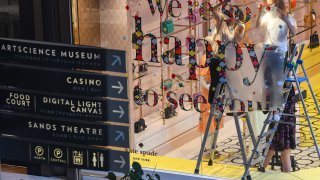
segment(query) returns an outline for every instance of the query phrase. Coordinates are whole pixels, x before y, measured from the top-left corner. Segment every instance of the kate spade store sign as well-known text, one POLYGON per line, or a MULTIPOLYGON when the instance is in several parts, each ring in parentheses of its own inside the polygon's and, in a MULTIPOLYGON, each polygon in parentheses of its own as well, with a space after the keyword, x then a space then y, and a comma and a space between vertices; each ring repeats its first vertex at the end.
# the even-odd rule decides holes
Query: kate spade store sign
POLYGON ((2 113, 0 116, 1 120, 0 125, 0 131, 1 135, 8 136, 14 136, 24 138, 32 138, 40 140, 44 140, 59 141, 77 144, 95 145, 106 146, 114 146, 118 147, 129 148, 129 126, 109 125, 105 124, 105 125, 89 123, 61 121, 17 115, 13 115, 9 113, 2 113))
POLYGON ((100 98, 81 98, 66 96, 62 96, 28 92, 8 89, 0 89, 0 110, 11 111, 17 113, 26 113, 38 115, 44 115, 52 117, 60 117, 78 120, 97 121, 110 122, 125 123, 129 123, 128 108, 128 102, 126 101, 108 100, 100 98))
POLYGON ((95 47, 62 44, 54 43, 30 41, 24 40, 20 40, 8 39, 0 38, 0 62, 6 62, 13 63, 34 65, 39 66, 56 68, 65 69, 80 69, 97 70, 119 72, 125 73, 126 69, 125 52, 123 51, 106 49, 95 47))
POLYGON ((45 164, 78 168, 96 170, 121 172, 128 173, 130 168, 129 159, 129 153, 125 152, 102 149, 98 148, 82 147, 67 145, 55 144, 53 143, 49 144, 45 143, 29 142, 7 138, 2 137, 0 140, 0 144, 5 145, 6 148, 12 150, 11 152, 5 150, 5 148, 0 148, 0 152, 5 158, 19 161, 45 164))
POLYGON ((0 85, 37 91, 42 91, 54 93, 70 94, 74 94, 86 96, 97 97, 97 96, 104 97, 109 97, 126 99, 128 98, 127 89, 127 78, 123 77, 106 75, 102 75, 94 73, 87 73, 83 72, 71 71, 66 72, 62 71, 45 69, 25 67, 20 67, 12 65, 4 64, 0 64, 0 85))

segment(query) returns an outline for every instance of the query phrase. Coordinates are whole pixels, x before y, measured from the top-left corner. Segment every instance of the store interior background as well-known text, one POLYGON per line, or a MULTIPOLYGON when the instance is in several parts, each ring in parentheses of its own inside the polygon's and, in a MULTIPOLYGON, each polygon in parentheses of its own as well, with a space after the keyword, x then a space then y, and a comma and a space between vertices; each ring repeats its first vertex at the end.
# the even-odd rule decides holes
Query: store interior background
MULTIPOLYGON (((124 39, 125 29, 118 28, 121 24, 125 24, 127 16, 125 14, 127 10, 125 8, 128 4, 131 16, 138 14, 142 19, 142 29, 144 33, 152 32, 156 37, 160 37, 159 27, 160 23, 160 17, 158 11, 152 17, 147 1, 133 0, 126 4, 126 2, 114 2, 99 0, 79 0, 78 3, 79 40, 80 44, 99 46, 107 48, 121 48, 121 45, 115 43, 111 37, 117 38, 119 42, 124 39)), ((151 108, 144 104, 142 108, 135 106, 135 121, 141 118, 145 119, 148 126, 146 130, 134 136, 135 148, 151 151, 155 151, 161 155, 188 159, 193 158, 197 155, 200 146, 201 136, 198 132, 197 128, 199 120, 199 114, 194 111, 188 112, 182 110, 178 107, 178 116, 170 119, 166 119, 164 125, 160 113, 162 110, 162 104, 160 101, 157 106, 151 108), (143 143, 143 148, 139 148, 139 143, 143 143)), ((186 79, 188 70, 186 66, 182 68, 178 66, 174 65, 159 67, 153 67, 160 65, 153 63, 149 63, 149 69, 147 73, 142 75, 135 74, 133 84, 134 86, 140 81, 143 90, 152 89, 161 95, 161 90, 160 85, 162 72, 165 79, 170 77, 172 73, 180 74, 186 79)), ((204 37, 207 32, 204 28, 208 25, 204 23, 194 27, 186 28, 179 26, 175 26, 175 31, 184 30, 174 35, 180 38, 183 46, 182 52, 187 53, 185 41, 189 34, 195 35, 199 38, 204 37)), ((310 9, 308 3, 298 3, 296 8, 292 10, 298 23, 298 32, 305 30, 303 19, 304 15, 309 13, 310 9)), ((221 131, 220 141, 221 141, 236 134, 232 119, 227 117, 225 120, 225 126, 221 131)), ((258 42, 257 30, 255 27, 255 16, 247 25, 246 42, 258 42)), ((178 99, 182 93, 193 94, 199 92, 199 82, 186 83, 184 88, 177 88, 176 91, 178 99)), ((182 18, 187 16, 187 1, 181 1, 182 9, 176 9, 177 13, 181 12, 180 20, 175 19, 175 25, 188 25, 189 21, 182 18)), ((146 38, 143 48, 143 57, 145 61, 150 60, 150 40, 146 38)), ((310 30, 293 37, 296 43, 309 38, 310 30)), ((251 10, 253 15, 257 15, 257 1, 244 1, 251 10)), ((129 16, 131 29, 134 28, 134 18, 129 16)), ((183 60, 184 65, 188 62, 188 58, 185 53, 183 60)), ((315 2, 312 7, 319 7, 319 2, 315 2)), ((161 49, 158 41, 158 52, 160 55, 161 49)), ((135 55, 135 50, 132 50, 132 60, 135 55)), ((198 52, 198 57, 202 57, 202 52, 198 52)), ((319 26, 312 29, 319 31, 319 26)), ((317 18, 319 18, 320 12, 317 12, 317 18)), ((210 0, 212 4, 218 2, 210 0)), ((137 63, 133 59, 132 63, 137 63)), ((169 47, 172 48, 171 42, 169 47)), ((319 11, 319 9, 314 10, 319 11)))
MULTIPOLYGON (((48 36, 50 29, 45 28, 40 31, 31 35, 36 40, 42 40, 68 43, 71 41, 76 44, 96 46, 105 48, 127 50, 127 58, 137 65, 138 62, 134 61, 135 51, 132 47, 130 35, 134 32, 134 21, 133 17, 137 12, 142 18, 142 28, 145 33, 152 32, 156 37, 160 37, 159 24, 160 26, 160 17, 158 11, 152 17, 148 4, 146 0, 118 0, 114 1, 106 0, 72 0, 72 31, 73 36, 69 37, 63 33, 64 31, 57 30, 56 36, 48 36)), ((193 110, 188 112, 178 108, 178 116, 164 120, 161 117, 161 113, 166 104, 159 101, 158 105, 151 108, 146 105, 138 106, 131 104, 134 110, 131 113, 131 127, 133 127, 134 122, 141 118, 144 118, 148 127, 143 132, 136 134, 131 130, 132 139, 131 144, 134 149, 148 151, 154 151, 160 156, 165 156, 174 158, 195 159, 198 155, 203 135, 198 131, 199 117, 201 115, 193 110), (142 142, 143 146, 139 146, 142 142)), ((172 73, 179 74, 186 79, 188 74, 188 70, 187 66, 181 67, 174 65, 167 66, 163 64, 159 64, 149 63, 149 69, 147 73, 140 75, 138 73, 132 74, 129 85, 131 89, 140 82, 143 90, 153 89, 159 94, 163 94, 160 85, 162 76, 165 79, 170 78, 172 73)), ((237 143, 235 126, 232 117, 224 117, 224 127, 220 132, 218 144, 221 148, 225 147, 230 150, 219 149, 226 158, 219 163, 227 163, 240 164, 236 159, 240 156, 239 147, 237 143)), ((18 26, 17 19, 23 17, 21 9, 17 9, 15 5, 18 1, 9 1, 0 0, 0 35, 6 34, 10 37, 21 38, 23 39, 29 31, 21 32, 11 31, 18 28, 8 29, 4 23, 8 23, 12 26, 18 26)), ((181 39, 183 47, 182 52, 187 53, 185 42, 186 38, 191 34, 198 38, 206 36, 209 23, 204 23, 193 27, 175 26, 176 30, 182 31, 174 35, 181 39)), ((318 47, 305 55, 305 60, 309 76, 318 95, 320 87, 314 81, 319 78, 320 61, 319 57, 316 62, 314 58, 308 59, 308 57, 320 56, 320 51, 318 47)), ((293 11, 298 24, 298 32, 305 30, 303 19, 305 14, 308 14, 310 10, 309 4, 298 1, 297 6, 293 11)), ((184 93, 192 94, 199 93, 200 82, 185 82, 183 88, 178 88, 176 84, 174 88, 178 98, 184 93)), ((257 30, 254 25, 255 23, 255 18, 253 18, 247 30, 245 41, 255 41, 257 30)), ((144 40, 143 55, 145 62, 150 58, 150 39, 144 40)), ((312 30, 320 32, 319 20, 320 14, 320 9, 314 7, 320 7, 320 1, 312 3, 317 15, 317 26, 312 30)), ((257 1, 253 0, 243 0, 252 11, 253 16, 257 13, 257 1)), ((296 43, 309 38, 310 30, 293 37, 296 43)), ((182 7, 181 12, 181 17, 186 17, 187 9, 187 1, 181 0, 182 7)), ((189 25, 189 21, 182 18, 179 20, 175 19, 175 25, 189 25)), ((52 27, 69 27, 62 24, 65 22, 57 19, 51 23, 61 23, 57 26, 52 24, 52 27)), ((32 21, 34 24, 45 21, 37 19, 35 15, 32 21)), ((189 61, 185 53, 183 60, 185 64, 189 61)), ((162 52, 158 39, 158 55, 162 52)), ((204 53, 200 51, 196 56, 201 57, 204 53)), ((130 72, 132 67, 131 62, 128 65, 130 72)), ((319 166, 319 162, 315 162, 314 166, 319 166)), ((215 5, 215 0, 209 1, 215 5)), ((55 12, 51 12, 51 18, 55 12)), ((310 168, 306 166, 300 166, 304 168, 310 168)), ((300 150, 294 153, 299 154, 300 150)), ((162 61, 160 56, 158 61, 162 61)), ((172 41, 169 46, 172 47, 172 41)), ((60 19, 64 18, 59 15, 60 19)), ((41 17, 49 17, 44 15, 41 17)))

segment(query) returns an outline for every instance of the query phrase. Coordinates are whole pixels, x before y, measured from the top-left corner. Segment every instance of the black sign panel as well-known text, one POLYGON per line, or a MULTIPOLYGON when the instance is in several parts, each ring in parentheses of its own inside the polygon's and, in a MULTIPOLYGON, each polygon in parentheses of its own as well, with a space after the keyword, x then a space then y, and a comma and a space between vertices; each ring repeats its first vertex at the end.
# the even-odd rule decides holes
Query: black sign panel
POLYGON ((8 135, 27 138, 32 138, 42 140, 60 141, 68 143, 81 144, 91 145, 110 146, 115 146, 127 148, 129 147, 129 127, 125 126, 112 125, 92 124, 76 122, 68 122, 38 118, 22 116, 15 115, 4 113, 0 113, 0 133, 3 135, 8 135))
POLYGON ((0 148, 0 157, 7 159, 28 162, 46 164, 79 168, 95 170, 106 171, 110 171, 128 173, 130 169, 129 158, 129 153, 125 152, 102 149, 94 148, 87 148, 54 144, 35 143, 31 142, 31 143, 13 139, 5 138, 1 137, 0 140, 0 144, 5 146, 7 148, 0 148))
POLYGON ((100 99, 88 98, 79 98, 67 96, 62 96, 52 95, 37 93, 33 93, 22 91, 7 89, 0 89, 0 110, 10 111, 18 113, 25 113, 32 114, 49 116, 54 117, 60 117, 72 119, 77 119, 89 121, 103 121, 112 122, 129 123, 128 108, 128 102, 121 101, 100 99))
POLYGON ((45 67, 50 67, 64 69, 81 69, 109 71, 119 72, 126 73, 126 68, 125 51, 113 50, 105 49, 94 47, 72 45, 53 43, 21 40, 5 39, 0 38, 0 62, 23 64, 35 65, 45 67))
POLYGON ((78 71, 70 72, 66 72, 50 70, 36 69, 0 64, 0 85, 25 89, 43 91, 55 93, 71 94, 75 94, 87 96, 98 97, 107 97, 128 99, 127 90, 127 78, 125 77, 111 76, 101 75, 93 73, 77 72, 78 71))

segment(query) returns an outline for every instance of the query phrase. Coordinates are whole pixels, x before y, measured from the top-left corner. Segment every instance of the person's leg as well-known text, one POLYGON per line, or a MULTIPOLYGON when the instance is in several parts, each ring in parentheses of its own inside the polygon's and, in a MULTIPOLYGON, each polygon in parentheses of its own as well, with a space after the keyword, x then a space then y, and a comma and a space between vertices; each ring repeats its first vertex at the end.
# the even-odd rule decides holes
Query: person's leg
POLYGON ((266 158, 264 162, 264 168, 266 168, 269 164, 272 158, 275 153, 275 151, 273 150, 269 150, 266 158))
POLYGON ((285 172, 291 172, 291 158, 290 160, 291 150, 289 149, 285 149, 285 150, 281 152, 281 157, 282 167, 282 171, 285 172))

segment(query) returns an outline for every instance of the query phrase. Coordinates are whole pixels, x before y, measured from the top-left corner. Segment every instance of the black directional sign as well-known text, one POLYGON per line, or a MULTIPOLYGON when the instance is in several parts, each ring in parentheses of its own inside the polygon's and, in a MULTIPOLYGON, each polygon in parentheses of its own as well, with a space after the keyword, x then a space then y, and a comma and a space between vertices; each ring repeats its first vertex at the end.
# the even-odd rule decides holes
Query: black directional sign
POLYGON ((127 65, 125 51, 106 49, 94 47, 11 39, 0 38, 0 156, 9 160, 13 160, 78 168, 108 171, 129 172, 129 152, 100 149, 101 146, 113 146, 121 148, 129 148, 129 113, 127 65), (107 71, 116 72, 117 76, 110 73, 99 73, 95 71, 107 71))
POLYGON ((0 155, 3 159, 7 159, 34 163, 49 164, 53 165, 70 167, 87 169, 103 171, 110 171, 128 173, 130 168, 129 156, 129 152, 115 151, 107 149, 85 147, 81 147, 69 145, 68 146, 51 143, 49 144, 33 142, 28 142, 1 137, 0 140, 0 144, 5 146, 7 148, 0 148, 0 155))
POLYGON ((78 69, 97 70, 119 72, 126 73, 126 64, 125 51, 105 49, 96 47, 63 44, 57 43, 53 43, 32 41, 24 40, 8 39, 0 38, 0 62, 23 64, 33 65, 37 66, 48 67, 63 69, 78 69))
POLYGON ((92 73, 79 72, 75 71, 71 72, 56 71, 52 70, 37 69, 0 64, 0 85, 18 88, 43 91, 56 93, 71 94, 76 94, 80 95, 96 97, 98 96, 103 97, 108 97, 128 99, 127 88, 127 77, 109 76, 92 73))
POLYGON ((113 122, 122 123, 129 123, 128 108, 128 102, 126 101, 109 100, 98 98, 81 98, 66 96, 52 95, 41 93, 36 93, 12 89, 6 88, 8 89, 0 89, 0 110, 11 111, 17 113, 25 113, 39 115, 43 115, 53 117, 60 117, 77 120, 85 120, 90 122, 95 121, 113 122))
POLYGON ((97 145, 104 146, 116 146, 120 147, 129 148, 129 126, 109 125, 105 125, 89 123, 72 122, 64 121, 60 121, 49 119, 30 117, 27 116, 13 115, 9 113, 0 113, 0 131, 1 135, 7 135, 19 137, 40 139, 45 140, 60 141, 77 144, 97 145))

